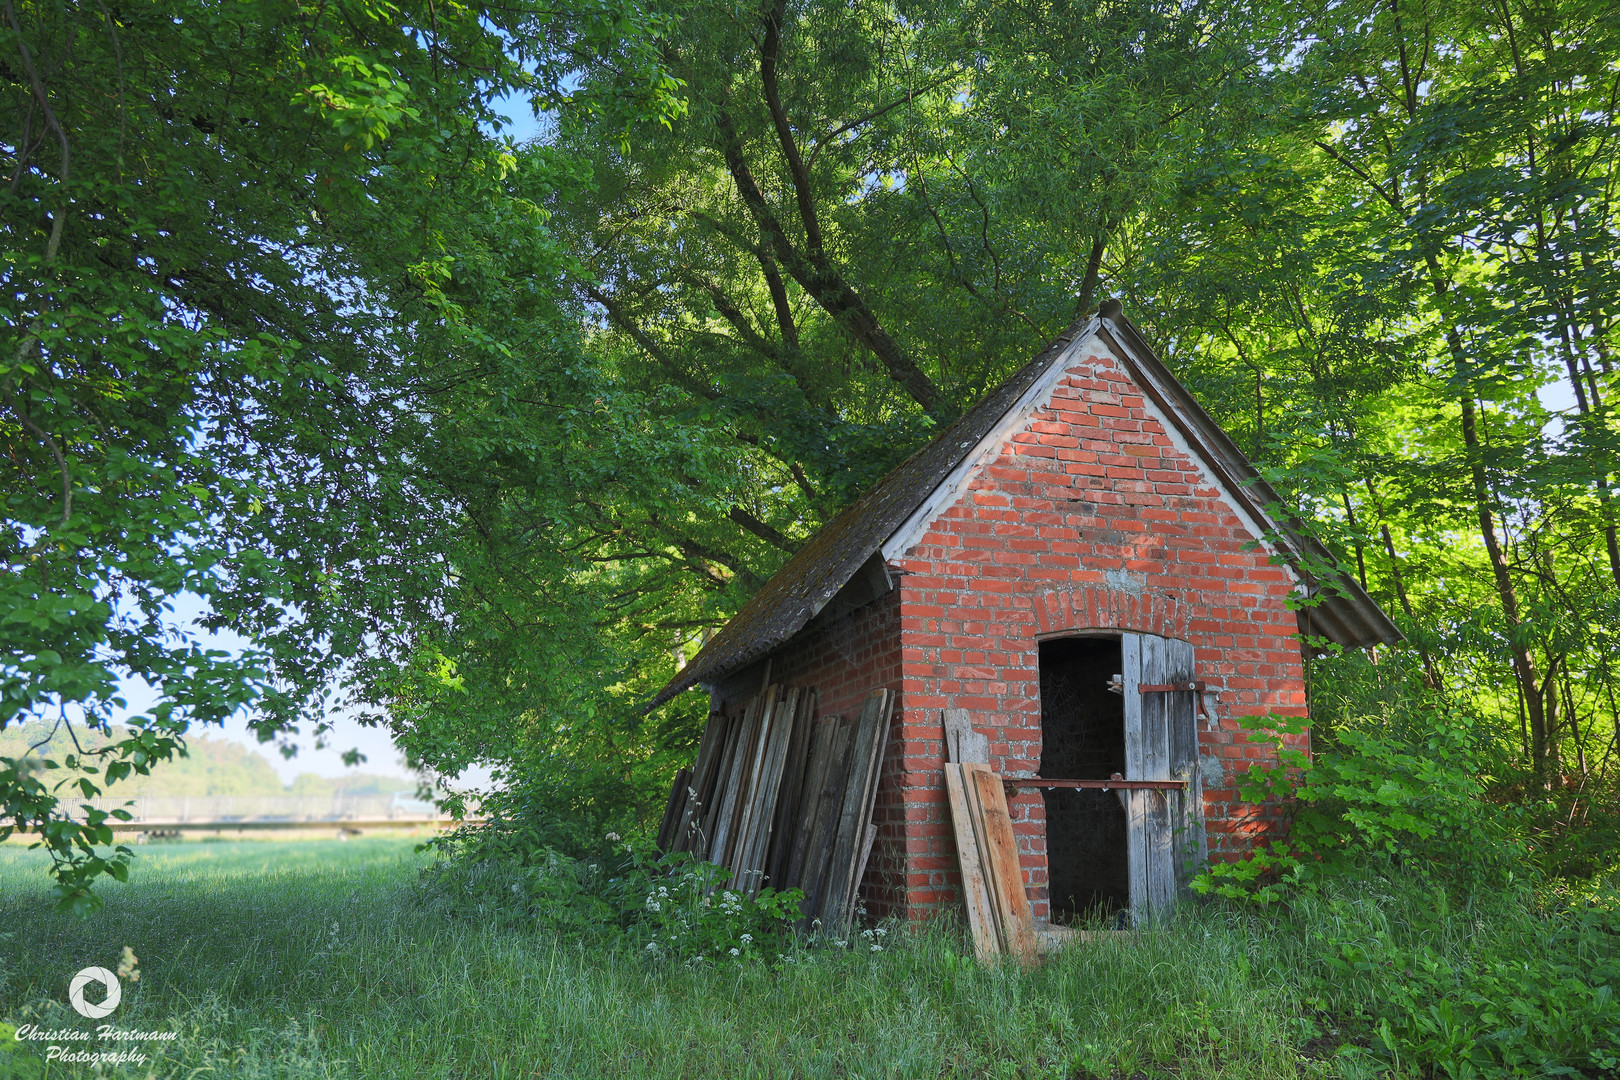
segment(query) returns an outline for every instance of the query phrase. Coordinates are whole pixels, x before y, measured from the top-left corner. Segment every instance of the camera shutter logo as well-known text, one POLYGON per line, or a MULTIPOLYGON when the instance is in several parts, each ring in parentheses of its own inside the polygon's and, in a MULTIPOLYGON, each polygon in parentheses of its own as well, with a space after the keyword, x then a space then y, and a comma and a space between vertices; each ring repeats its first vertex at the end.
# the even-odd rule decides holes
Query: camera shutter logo
POLYGON ((110 1015, 119 1005, 121 998, 121 985, 116 974, 104 968, 92 966, 83 969, 74 976, 70 984, 68 996, 71 1006, 81 1015, 91 1019, 99 1019, 110 1015), (105 986, 105 997, 99 1004, 85 1000, 86 987, 97 981, 105 986))

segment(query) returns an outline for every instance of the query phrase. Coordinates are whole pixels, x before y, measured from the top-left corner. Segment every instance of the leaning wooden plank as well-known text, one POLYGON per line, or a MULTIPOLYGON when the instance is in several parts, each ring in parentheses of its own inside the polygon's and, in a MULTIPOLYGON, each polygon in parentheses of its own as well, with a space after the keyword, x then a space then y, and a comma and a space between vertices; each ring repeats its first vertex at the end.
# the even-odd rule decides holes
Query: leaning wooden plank
POLYGON ((759 721, 759 727, 742 780, 738 803, 730 856, 726 864, 732 868, 733 873, 727 884, 728 889, 738 886, 756 822, 763 759, 767 755, 783 697, 780 687, 767 688, 766 698, 759 721))
POLYGON ((713 769, 699 790, 699 806, 694 815, 693 834, 689 840, 687 849, 703 859, 709 858, 720 803, 723 797, 725 784, 736 754, 736 747, 743 724, 743 716, 728 717, 722 743, 718 745, 713 769))
POLYGON ((750 700, 738 735, 732 762, 723 787, 717 794, 719 807, 714 825, 708 861, 721 865, 728 865, 741 798, 744 794, 745 778, 758 732, 765 697, 763 693, 750 700))
POLYGON ((756 894, 763 883, 765 858, 768 850, 781 783, 781 775, 792 737, 800 691, 795 688, 778 704, 759 780, 754 812, 743 857, 739 863, 739 885, 750 895, 756 894))
POLYGON ((657 835, 656 846, 661 853, 669 852, 679 812, 686 802, 685 796, 692 772, 691 768, 683 767, 677 773, 674 779, 657 835))
POLYGON ((1038 944, 1034 935, 1033 918, 1023 881, 1016 840, 1007 808, 1004 789, 999 775, 982 766, 964 766, 964 781, 971 779, 979 799, 991 877, 990 882, 1008 952, 1025 965, 1036 963, 1039 957, 1038 944))
POLYGON ((858 841, 858 847, 846 889, 842 912, 844 925, 851 925, 858 902, 858 894, 875 834, 872 824, 883 759, 887 744, 889 722, 894 695, 891 690, 876 691, 877 726, 875 746, 864 779, 856 821, 865 834, 858 841))
POLYGON ((834 739, 841 723, 838 716, 822 719, 814 725, 799 807, 793 827, 794 834, 786 870, 782 874, 778 888, 803 888, 804 869, 834 739))
POLYGON ((834 733, 816 802, 815 816, 810 833, 800 887, 805 891, 805 899, 801 906, 807 925, 821 918, 827 883, 828 869, 840 820, 839 816, 849 775, 849 766, 857 722, 851 719, 840 719, 834 733))
POLYGON ((738 887, 742 860, 745 856, 755 822, 760 791, 760 780, 782 696, 781 687, 772 686, 767 689, 742 780, 728 856, 725 863, 734 871, 729 887, 738 887))
POLYGON ((974 770, 988 768, 988 766, 963 764, 959 768, 963 783, 969 826, 971 830, 989 900, 988 911, 995 928, 995 933, 1003 953, 1010 952, 1002 908, 998 898, 982 802, 974 775, 974 770))
POLYGON ((814 688, 806 689, 800 700, 794 721, 792 735, 783 767, 781 785, 772 827, 772 835, 765 862, 766 882, 775 888, 782 888, 795 834, 800 800, 802 796, 816 700, 814 688))
POLYGON ((1119 795, 1125 809, 1127 840, 1127 864, 1130 918, 1134 924, 1145 918, 1151 908, 1150 869, 1152 861, 1152 837, 1148 815, 1148 790, 1121 790, 1119 795))
POLYGON ((730 720, 722 712, 712 712, 704 731, 672 842, 672 851, 688 851, 701 824, 703 808, 707 805, 708 791, 713 785, 713 777, 723 753, 730 720))
POLYGON ((864 914, 864 910, 859 905, 859 888, 862 881, 874 846, 877 833, 877 824, 873 822, 867 825, 865 835, 862 842, 852 878, 853 886, 849 891, 843 916, 843 924, 852 927, 858 914, 864 914))
POLYGON ((712 775, 717 765, 718 756, 722 753, 729 720, 722 712, 712 712, 700 743, 698 753, 672 829, 669 852, 681 852, 690 850, 701 830, 702 814, 707 802, 703 792, 706 785, 712 783, 712 775))
POLYGON ((944 770, 948 800, 963 885, 962 891, 968 923, 976 954, 980 960, 989 960, 1003 952, 997 923, 971 818, 960 765, 947 765, 944 770))
POLYGON ((886 728, 882 714, 887 695, 883 690, 868 695, 860 717, 849 767, 849 780, 839 815, 836 836, 829 868, 829 883, 821 916, 826 929, 840 934, 846 925, 844 918, 852 885, 850 881, 869 817, 863 818, 873 760, 881 751, 880 728, 886 728))

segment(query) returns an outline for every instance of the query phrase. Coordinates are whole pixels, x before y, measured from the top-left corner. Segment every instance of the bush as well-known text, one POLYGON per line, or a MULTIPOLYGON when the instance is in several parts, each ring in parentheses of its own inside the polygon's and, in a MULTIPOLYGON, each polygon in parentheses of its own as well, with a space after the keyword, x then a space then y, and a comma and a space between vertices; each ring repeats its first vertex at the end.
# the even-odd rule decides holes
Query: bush
POLYGON ((1620 1076, 1620 1005, 1613 988, 1620 979, 1620 900, 1611 886, 1576 904, 1543 900, 1523 886, 1476 894, 1458 906, 1446 886, 1401 879, 1374 865, 1297 898, 1288 911, 1309 964, 1305 979, 1311 1003, 1335 1025, 1360 1036, 1340 1052, 1347 1059, 1365 1059, 1370 1069, 1459 1078, 1501 1076, 1620 1076))
POLYGON ((595 852, 576 858, 549 848, 515 860, 495 858, 481 841, 449 853, 424 873, 426 902, 450 912, 520 923, 600 947, 624 946, 651 958, 708 961, 784 956, 794 948, 792 927, 800 917, 801 890, 762 889, 750 896, 745 890, 724 888, 731 871, 681 853, 660 857, 649 849, 608 834, 595 852))
POLYGON ((1334 744, 1312 759, 1284 745, 1282 736, 1302 732, 1307 721, 1298 717, 1270 716, 1243 720, 1251 741, 1271 746, 1278 763, 1250 767, 1235 783, 1241 798, 1252 803, 1281 802, 1290 807, 1289 839, 1265 845, 1244 861, 1214 865, 1193 880, 1195 892, 1267 904, 1345 873, 1359 873, 1367 864, 1386 865, 1394 872, 1444 880, 1463 889, 1494 887, 1507 883, 1522 866, 1526 851, 1512 829, 1514 812, 1486 800, 1478 740, 1467 716, 1437 708, 1430 710, 1428 728, 1414 741, 1369 730, 1340 730, 1334 744))

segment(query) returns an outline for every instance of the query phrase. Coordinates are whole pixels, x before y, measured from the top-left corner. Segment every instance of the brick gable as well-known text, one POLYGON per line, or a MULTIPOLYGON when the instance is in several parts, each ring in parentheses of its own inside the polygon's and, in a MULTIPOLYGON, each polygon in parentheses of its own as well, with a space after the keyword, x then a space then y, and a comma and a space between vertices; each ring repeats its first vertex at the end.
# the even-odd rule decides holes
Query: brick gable
MULTIPOLYGON (((939 775, 944 761, 940 710, 963 707, 992 739, 992 763, 1013 777, 1035 775, 1042 751, 1037 652, 1041 638, 1089 631, 1132 630, 1188 640, 1197 651, 1198 676, 1215 690, 1202 700, 1216 720, 1200 716, 1199 736, 1211 848, 1216 857, 1245 849, 1268 820, 1237 802, 1229 780, 1259 754, 1238 729, 1239 717, 1269 713, 1304 714, 1305 698, 1295 613, 1287 606, 1293 575, 1255 544, 1257 531, 1201 468, 1113 356, 1094 338, 1041 406, 891 564, 900 573, 902 732, 906 760, 889 804, 904 810, 910 908, 954 903, 957 878, 939 775)), ((1026 878, 1039 917, 1045 914, 1046 874, 1043 798, 1026 788, 1011 802, 1026 878)))

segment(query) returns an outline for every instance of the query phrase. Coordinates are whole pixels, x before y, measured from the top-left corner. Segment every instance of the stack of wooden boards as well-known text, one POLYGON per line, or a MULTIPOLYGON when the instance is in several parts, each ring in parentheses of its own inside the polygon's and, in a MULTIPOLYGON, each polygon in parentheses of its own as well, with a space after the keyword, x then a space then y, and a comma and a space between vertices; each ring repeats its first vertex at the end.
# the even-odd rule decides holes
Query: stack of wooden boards
POLYGON ((945 779, 962 876, 965 905, 977 957, 988 961, 999 955, 1012 955, 1025 966, 1037 962, 1039 951, 1031 908, 1023 884, 1016 839, 1013 832, 1002 779, 987 764, 951 762, 945 766, 945 779))
POLYGON ((836 934, 849 924, 877 831, 872 818, 893 699, 892 691, 880 690, 868 695, 859 718, 815 717, 816 691, 770 685, 749 701, 739 716, 712 715, 693 766, 677 773, 657 839, 664 852, 688 852, 732 871, 726 887, 752 893, 763 887, 803 889, 802 924, 807 927, 819 919, 823 929, 836 934))

